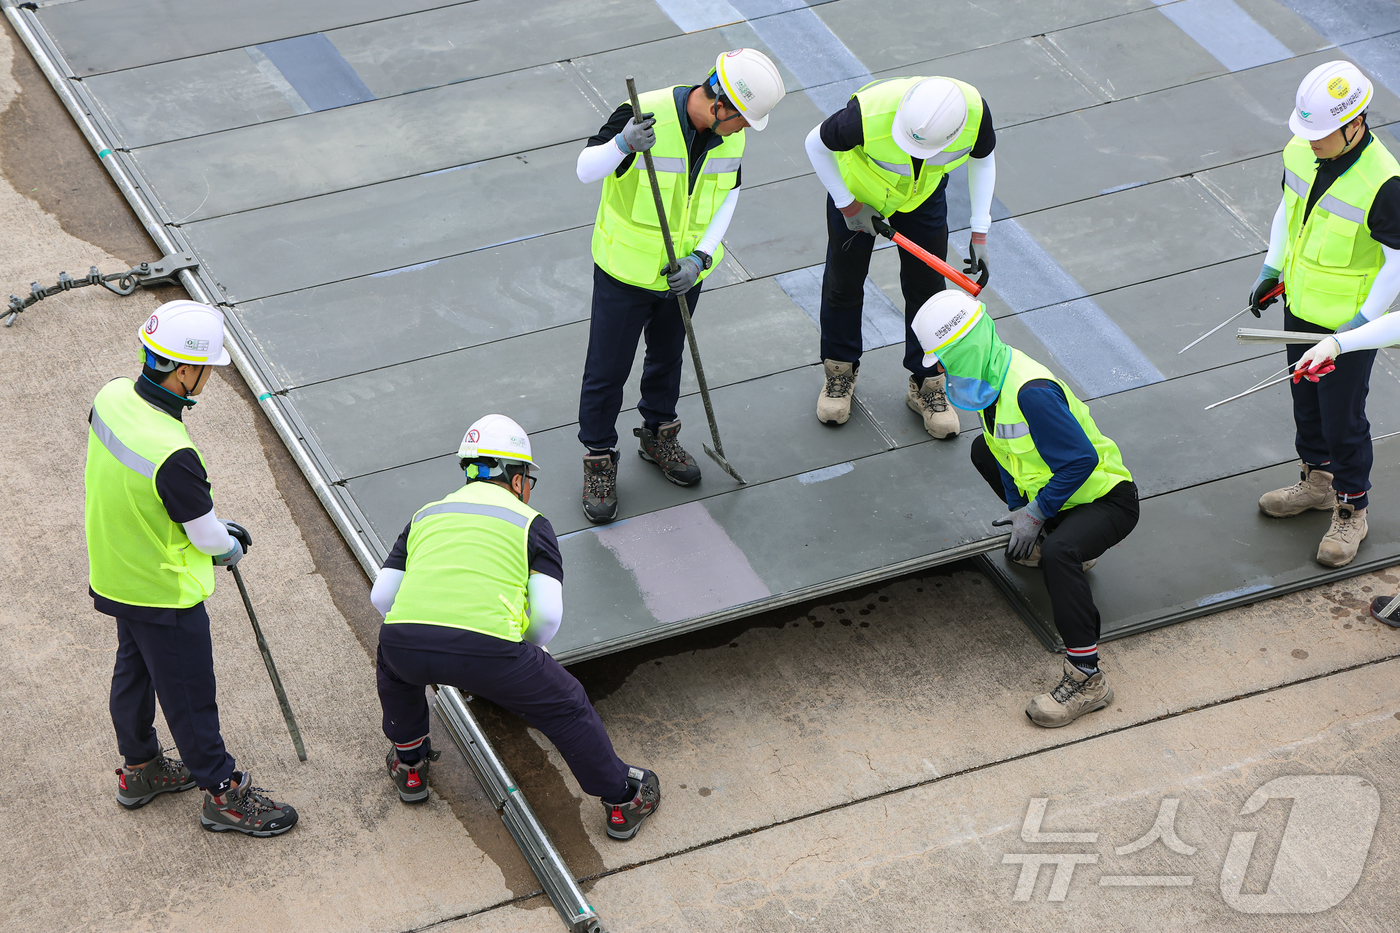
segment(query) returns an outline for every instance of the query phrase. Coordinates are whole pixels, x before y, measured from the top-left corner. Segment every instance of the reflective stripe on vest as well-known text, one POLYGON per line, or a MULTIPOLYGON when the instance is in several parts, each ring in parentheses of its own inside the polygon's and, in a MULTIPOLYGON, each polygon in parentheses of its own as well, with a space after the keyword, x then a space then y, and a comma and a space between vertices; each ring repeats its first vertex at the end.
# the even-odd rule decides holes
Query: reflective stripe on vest
POLYGON ((912 211, 933 195, 947 174, 968 158, 979 134, 983 113, 982 97, 972 85, 950 78, 966 99, 968 118, 962 130, 943 150, 923 159, 916 179, 914 175, 912 157, 901 149, 892 138, 893 121, 899 105, 910 88, 926 79, 922 77, 881 79, 864 86, 853 95, 859 102, 862 120, 863 144, 849 151, 835 153, 844 183, 859 202, 867 204, 886 217, 894 213, 912 211))
POLYGON ((1064 503, 1062 510, 1097 500, 1119 483, 1132 479, 1123 463, 1117 445, 1098 430, 1086 406, 1046 368, 1013 348, 1012 357, 996 407, 994 429, 987 441, 988 448, 1025 496, 1032 501, 1053 476, 1053 472, 1038 451, 1019 407, 1018 394, 1022 386, 1033 379, 1046 379, 1060 387, 1071 413, 1098 454, 1099 460, 1092 473, 1064 503))
POLYGON ((116 379, 104 386, 92 404, 85 476, 86 489, 84 519, 92 591, 108 599, 133 606, 182 609, 192 607, 211 595, 215 588, 212 558, 196 550, 181 525, 170 518, 155 483, 161 465, 177 450, 194 448, 181 421, 154 408, 138 395, 131 379, 116 379))
MULTIPOLYGON (((735 184, 745 146, 743 130, 721 138, 719 144, 707 151, 697 173, 693 191, 689 184, 689 155, 681 120, 685 119, 677 108, 675 87, 640 94, 639 102, 644 112, 654 112, 656 142, 651 151, 657 174, 657 184, 677 257, 683 257, 696 249, 708 223, 735 184)), ((668 263, 652 188, 643 159, 637 157, 619 179, 615 172, 605 176, 592 239, 592 256, 599 267, 617 281, 660 293, 669 289, 663 270, 668 263)), ((700 272, 701 281, 720 265, 724 252, 722 244, 716 246, 711 267, 700 272)))
POLYGON ((413 515, 408 536, 405 575, 384 624, 414 623, 456 628, 519 643, 528 624, 528 528, 538 513, 495 482, 473 481, 442 500, 429 504, 413 515))
POLYGON ((1354 163, 1328 186, 1310 212, 1305 208, 1319 167, 1308 142, 1295 137, 1284 148, 1285 183, 1284 202, 1287 220, 1287 233, 1282 278, 1286 284, 1288 309, 1299 318, 1332 330, 1351 319, 1365 301, 1384 262, 1384 253, 1367 228, 1367 216, 1376 196, 1384 182, 1400 174, 1400 164, 1373 134, 1354 163))

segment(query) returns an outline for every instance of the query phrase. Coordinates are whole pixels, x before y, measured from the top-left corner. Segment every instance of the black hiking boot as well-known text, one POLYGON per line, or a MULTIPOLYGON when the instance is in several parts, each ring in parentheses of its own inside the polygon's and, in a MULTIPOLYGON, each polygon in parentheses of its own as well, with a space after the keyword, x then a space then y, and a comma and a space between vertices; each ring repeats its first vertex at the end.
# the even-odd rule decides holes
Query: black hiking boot
POLYGON ((617 466, 616 453, 609 452, 601 454, 591 454, 583 457, 584 479, 582 498, 583 509, 587 518, 594 523, 606 523, 617 519, 618 503, 616 488, 617 466))
POLYGON ((143 806, 162 793, 181 792, 196 787, 196 781, 181 760, 169 758, 159 752, 156 757, 139 770, 122 768, 115 771, 118 778, 117 800, 125 809, 133 810, 143 806))
POLYGON ((682 486, 692 486, 701 480, 701 472, 695 459, 682 448, 676 439, 682 423, 678 420, 660 425, 655 435, 644 427, 634 429, 633 433, 640 439, 639 456, 643 459, 659 466, 667 480, 682 486))

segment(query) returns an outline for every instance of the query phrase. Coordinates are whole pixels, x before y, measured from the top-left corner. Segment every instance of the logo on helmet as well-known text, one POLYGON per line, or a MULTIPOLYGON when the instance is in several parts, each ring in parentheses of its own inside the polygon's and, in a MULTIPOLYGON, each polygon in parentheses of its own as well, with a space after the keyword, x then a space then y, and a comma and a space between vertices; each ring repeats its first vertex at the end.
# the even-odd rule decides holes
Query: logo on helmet
POLYGON ((184 349, 207 353, 210 345, 210 341, 204 339, 188 338, 184 341, 184 349))
POLYGON ((479 443, 480 437, 478 430, 474 428, 467 431, 466 438, 467 442, 474 445, 479 443))
POLYGON ((751 101, 755 95, 744 80, 737 80, 734 85, 746 101, 751 101))
POLYGON ((514 445, 521 448, 525 447, 527 442, 525 438, 517 436, 510 436, 510 442, 514 445))
POLYGON ((1302 119, 1307 120, 1311 118, 1311 112, 1299 110, 1299 114, 1302 119))
POLYGON ((915 140, 921 142, 926 142, 925 137, 919 135, 911 130, 909 135, 915 140))
POLYGON ((1345 97, 1351 89, 1348 81, 1343 77, 1339 76, 1333 78, 1328 82, 1327 87, 1328 93, 1335 99, 1339 100, 1345 97))
POLYGON ((158 326, 158 317, 153 314, 145 324, 144 329, 147 334, 154 334, 158 326))

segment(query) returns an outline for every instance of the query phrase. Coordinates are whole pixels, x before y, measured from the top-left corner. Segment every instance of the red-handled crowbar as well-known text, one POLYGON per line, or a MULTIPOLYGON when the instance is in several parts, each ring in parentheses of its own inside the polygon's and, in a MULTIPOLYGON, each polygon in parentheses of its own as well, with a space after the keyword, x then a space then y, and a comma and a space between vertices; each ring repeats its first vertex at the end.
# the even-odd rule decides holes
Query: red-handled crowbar
POLYGON ((875 216, 873 220, 874 226, 880 234, 889 238, 898 246, 916 257, 967 292, 974 297, 978 296, 989 279, 989 271, 984 267, 978 281, 974 282, 964 274, 956 270, 942 259, 924 249, 902 234, 896 231, 882 218, 875 216))

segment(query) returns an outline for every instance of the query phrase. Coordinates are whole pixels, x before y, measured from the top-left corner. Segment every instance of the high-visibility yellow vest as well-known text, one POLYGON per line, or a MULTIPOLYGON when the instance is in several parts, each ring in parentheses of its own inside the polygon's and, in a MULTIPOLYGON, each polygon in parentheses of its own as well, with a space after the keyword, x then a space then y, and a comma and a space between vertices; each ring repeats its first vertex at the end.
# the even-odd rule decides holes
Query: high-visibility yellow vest
POLYGON ((470 482, 448 497, 423 507, 414 515, 407 541, 406 572, 385 624, 416 623, 463 629, 519 643, 528 624, 528 528, 538 513, 517 499, 510 491, 491 481, 470 482))
POLYGON ((909 89, 926 77, 877 80, 862 87, 853 96, 860 101, 864 143, 854 149, 836 154, 843 181, 858 201, 868 204, 883 216, 914 210, 933 194, 945 175, 967 160, 979 134, 983 113, 982 96, 971 84, 949 78, 963 93, 967 106, 967 121, 961 133, 936 156, 924 159, 917 179, 913 178, 913 158, 896 144, 892 136, 893 121, 901 101, 909 89))
MULTIPOLYGON (((693 253, 714 213, 735 186, 745 145, 743 130, 722 138, 720 144, 706 152, 692 193, 688 183, 690 168, 688 150, 675 103, 674 87, 639 95, 642 112, 654 112, 656 144, 650 149, 677 260, 693 253)), ((640 152, 620 179, 612 172, 605 178, 592 239, 592 255, 598 266, 617 280, 649 290, 663 291, 668 288, 664 272, 668 262, 653 194, 643 157, 640 152)), ((701 272, 700 279, 705 279, 724 257, 721 244, 714 250, 712 268, 701 272)))
POLYGON ((171 519, 156 489, 156 474, 169 456, 179 450, 194 447, 182 422, 152 406, 138 395, 131 379, 119 378, 106 383, 93 402, 85 472, 85 526, 92 590, 103 597, 130 605, 163 608, 190 608, 210 596, 215 588, 212 558, 193 547, 182 525, 171 519))
POLYGON ((1046 379, 1058 385, 1064 393, 1071 412, 1096 450, 1100 460, 1092 473, 1064 504, 1063 509, 1095 501, 1117 485, 1132 478, 1122 461, 1118 446, 1098 430, 1086 405, 1046 368, 1012 347, 1012 358, 996 406, 994 426, 985 435, 988 447, 999 463, 1012 477, 1018 489, 1032 502, 1054 473, 1040 455, 1019 407, 1018 392, 1026 382, 1036 379, 1046 379))
POLYGON ((1384 260, 1383 248, 1371 237, 1366 221, 1371 206, 1383 182, 1400 173, 1400 163, 1373 135, 1355 163, 1326 189, 1304 223, 1303 216, 1319 165, 1307 141, 1294 137, 1284 149, 1285 193, 1288 233, 1282 276, 1286 286, 1286 300, 1293 315, 1332 330, 1354 317, 1367 297, 1384 260))

